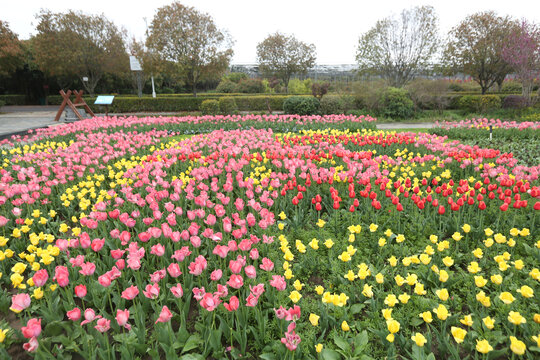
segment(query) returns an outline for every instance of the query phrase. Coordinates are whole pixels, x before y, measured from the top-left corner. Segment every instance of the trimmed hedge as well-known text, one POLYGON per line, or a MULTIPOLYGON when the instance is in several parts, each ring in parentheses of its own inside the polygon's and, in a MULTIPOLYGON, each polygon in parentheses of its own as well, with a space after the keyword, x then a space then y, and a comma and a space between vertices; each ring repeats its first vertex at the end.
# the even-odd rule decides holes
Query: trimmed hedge
POLYGON ((27 105, 26 95, 0 95, 0 101, 4 102, 5 105, 27 105))
MULTIPOLYGON (((203 101, 211 99, 215 100, 219 100, 221 96, 199 96, 195 97, 191 96, 160 96, 156 98, 148 97, 139 98, 135 96, 117 96, 108 111, 116 113, 149 112, 169 112, 198 111, 203 101)), ((243 111, 267 111, 269 106, 272 111, 282 111, 284 100, 293 96, 287 95, 258 95, 256 96, 240 96, 234 97, 238 110, 243 111)), ((94 105, 95 97, 83 97, 87 103, 94 112, 101 112, 103 108, 99 106, 94 105)), ((51 97, 49 99, 49 104, 54 105, 61 105, 61 97, 51 97)), ((307 95, 304 97, 312 97, 307 95)))
POLYGON ((294 96, 286 99, 283 104, 283 109, 285 113, 289 114, 306 115, 310 115, 317 114, 319 110, 320 104, 319 100, 312 96, 294 96))

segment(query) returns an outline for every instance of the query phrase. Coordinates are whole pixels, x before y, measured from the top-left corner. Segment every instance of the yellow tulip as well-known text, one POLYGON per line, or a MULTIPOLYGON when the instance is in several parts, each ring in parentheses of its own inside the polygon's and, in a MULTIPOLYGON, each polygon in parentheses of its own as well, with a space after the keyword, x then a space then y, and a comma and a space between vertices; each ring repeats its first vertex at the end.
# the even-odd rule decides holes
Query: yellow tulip
POLYGON ((531 298, 534 296, 534 292, 533 289, 528 286, 524 285, 519 289, 517 291, 519 294, 520 292, 522 296, 526 298, 531 298))
POLYGON ((428 311, 421 313, 419 316, 427 323, 431 323, 433 321, 432 314, 430 311, 428 311))
POLYGON ((387 328, 390 333, 393 334, 397 333, 400 329, 400 323, 397 321, 393 319, 389 319, 391 320, 387 320, 387 328))
POLYGON ((480 340, 476 340, 477 344, 476 345, 476 350, 481 353, 484 354, 486 354, 493 350, 492 346, 490 345, 488 341, 484 339, 485 340, 478 341, 480 340))
POLYGON ((463 342, 465 337, 467 333, 467 331, 461 328, 452 326, 451 329, 451 333, 454 338, 454 339, 458 344, 463 342))
POLYGON ((518 312, 510 311, 508 317, 508 321, 515 325, 518 325, 526 323, 526 319, 518 312))
POLYGON ((345 331, 349 331, 350 329, 350 328, 347 322, 345 321, 343 321, 341 325, 342 330, 345 331))
POLYGON ((503 292, 499 295, 499 299, 504 303, 507 304, 511 304, 515 299, 513 295, 509 292, 503 292))
POLYGON ((494 328, 494 324, 495 320, 488 316, 482 319, 484 324, 486 327, 487 328, 491 330, 494 328))
POLYGON ((320 343, 319 342, 316 346, 315 344, 315 349, 317 353, 320 353, 322 351, 323 347, 324 346, 320 343))
POLYGON ((290 293, 289 298, 294 302, 292 303, 297 303, 302 297, 302 295, 297 291, 295 290, 290 293))
POLYGON ((515 337, 514 336, 510 336, 510 339, 511 343, 510 348, 512 352, 518 355, 522 355, 525 353, 526 347, 525 343, 519 340, 515 337))
POLYGON ((441 320, 446 320, 449 315, 450 317, 450 314, 445 306, 441 304, 439 304, 438 308, 433 309, 433 312, 438 315, 436 316, 441 320))
POLYGON ((416 334, 411 337, 411 339, 415 342, 417 346, 422 347, 424 346, 427 341, 426 339, 422 334, 417 332, 416 334))
POLYGON ((314 326, 318 326, 319 324, 319 322, 320 316, 319 316, 315 314, 311 313, 309 317, 309 319, 310 323, 314 326))

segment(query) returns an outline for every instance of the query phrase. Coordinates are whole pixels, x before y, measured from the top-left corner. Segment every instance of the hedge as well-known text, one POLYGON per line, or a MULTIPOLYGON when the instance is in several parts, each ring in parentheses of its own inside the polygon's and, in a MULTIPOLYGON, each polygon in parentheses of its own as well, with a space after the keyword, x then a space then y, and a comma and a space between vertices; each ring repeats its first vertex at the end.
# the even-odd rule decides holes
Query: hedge
MULTIPOLYGON (((164 97, 160 96, 156 98, 149 97, 117 96, 108 111, 116 113, 149 112, 170 112, 193 111, 199 111, 202 101, 211 99, 219 100, 220 96, 196 96, 198 97, 188 96, 164 97)), ((239 111, 267 111, 269 106, 272 111, 281 111, 283 108, 283 101, 293 95, 275 95, 271 96, 263 95, 258 95, 254 96, 240 96, 234 97, 239 111)), ((83 97, 93 111, 102 112, 102 107, 94 105, 95 97, 83 97)), ((54 105, 60 105, 62 101, 61 96, 49 96, 49 104, 54 105)))
POLYGON ((6 105, 26 105, 27 103, 26 96, 24 95, 0 95, 0 101, 1 101, 6 105))

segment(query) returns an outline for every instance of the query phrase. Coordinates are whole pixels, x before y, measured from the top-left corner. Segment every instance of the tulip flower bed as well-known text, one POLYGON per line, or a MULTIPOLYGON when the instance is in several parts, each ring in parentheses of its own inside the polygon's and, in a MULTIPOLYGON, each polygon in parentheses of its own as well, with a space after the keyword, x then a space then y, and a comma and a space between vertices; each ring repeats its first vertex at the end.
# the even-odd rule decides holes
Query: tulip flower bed
POLYGON ((458 122, 436 122, 434 128, 429 131, 442 136, 447 136, 452 139, 466 140, 485 139, 489 139, 489 134, 491 129, 493 139, 499 140, 514 141, 524 139, 540 139, 540 122, 528 122, 502 121, 498 119, 485 119, 479 119, 465 120, 458 122))
POLYGON ((3 161, 0 165, 0 357, 131 359, 168 358, 193 359, 252 358, 275 359, 392 359, 479 358, 502 359, 517 356, 534 360, 540 353, 540 286, 540 166, 520 166, 511 154, 465 145, 431 134, 397 133, 366 129, 365 119, 338 117, 277 117, 265 128, 244 129, 258 121, 236 117, 236 129, 210 131, 211 126, 224 127, 223 117, 187 118, 93 119, 38 133, 23 140, 35 143, 1 149, 3 161), (198 131, 202 133, 181 140, 169 136, 198 131))

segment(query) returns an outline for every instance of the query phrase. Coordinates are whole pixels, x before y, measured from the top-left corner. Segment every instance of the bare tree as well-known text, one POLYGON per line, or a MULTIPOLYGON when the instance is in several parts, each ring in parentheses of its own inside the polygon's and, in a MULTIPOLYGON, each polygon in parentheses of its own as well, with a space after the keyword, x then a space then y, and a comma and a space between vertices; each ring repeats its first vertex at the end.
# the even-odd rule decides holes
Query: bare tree
POLYGON ((214 78, 219 79, 228 67, 233 54, 232 41, 226 33, 218 29, 213 20, 208 14, 201 13, 192 7, 187 7, 177 2, 159 8, 152 21, 146 44, 149 49, 159 56, 162 61, 176 64, 176 72, 180 73, 186 84, 190 86, 195 97, 197 93, 197 84, 201 81, 214 78))
POLYGON ((292 35, 288 36, 277 32, 274 34, 270 35, 257 45, 257 59, 260 69, 265 75, 277 77, 282 80, 286 89, 293 74, 304 74, 309 69, 314 66, 316 59, 316 50, 315 45, 302 42, 298 40, 292 35))
POLYGON ((457 72, 461 72, 471 76, 480 86, 483 94, 496 83, 501 83, 512 69, 502 56, 502 50, 504 42, 507 37, 518 24, 509 17, 501 17, 492 11, 475 13, 467 17, 458 25, 450 31, 448 43, 444 53, 445 61, 457 72))
POLYGON ((433 6, 422 6, 403 10, 399 17, 390 17, 377 21, 374 27, 360 37, 356 57, 360 73, 374 74, 386 79, 390 86, 402 87, 420 72, 428 68, 431 59, 437 50, 437 45, 439 41, 438 32, 438 19, 433 6))
POLYGON ((37 26, 38 33, 32 40, 35 59, 42 71, 49 75, 63 77, 78 76, 81 80, 86 90, 93 95, 96 86, 105 73, 120 73, 128 70, 128 56, 125 50, 123 34, 115 25, 103 15, 93 15, 70 11, 66 13, 53 13, 45 9, 37 17, 39 22, 37 26), (82 81, 85 77, 89 81, 82 81))

